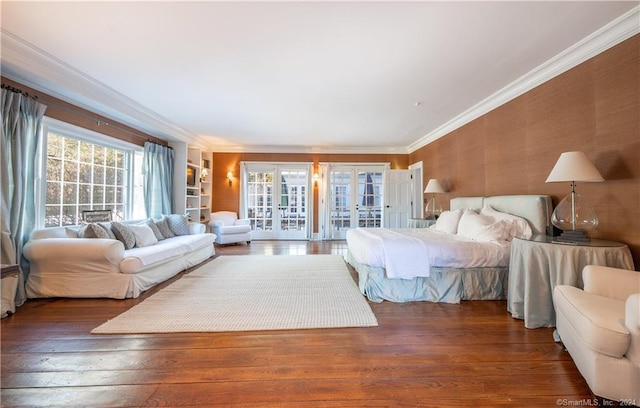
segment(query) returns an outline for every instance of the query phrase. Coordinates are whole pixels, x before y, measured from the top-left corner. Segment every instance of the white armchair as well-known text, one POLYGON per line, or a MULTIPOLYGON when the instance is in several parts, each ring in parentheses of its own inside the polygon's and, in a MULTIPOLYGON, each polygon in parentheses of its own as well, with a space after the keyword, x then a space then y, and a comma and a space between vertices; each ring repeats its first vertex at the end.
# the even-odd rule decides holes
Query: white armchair
POLYGON ((251 228, 249 219, 238 219, 237 213, 229 211, 220 211, 211 213, 209 225, 212 233, 216 234, 216 238, 215 242, 219 244, 226 244, 244 242, 250 245, 251 239, 251 228))
POLYGON ((635 405, 640 403, 640 272, 608 267, 589 265, 582 270, 584 290, 571 286, 559 285, 554 288, 553 297, 556 314, 556 328, 561 340, 593 393, 598 396, 635 405))

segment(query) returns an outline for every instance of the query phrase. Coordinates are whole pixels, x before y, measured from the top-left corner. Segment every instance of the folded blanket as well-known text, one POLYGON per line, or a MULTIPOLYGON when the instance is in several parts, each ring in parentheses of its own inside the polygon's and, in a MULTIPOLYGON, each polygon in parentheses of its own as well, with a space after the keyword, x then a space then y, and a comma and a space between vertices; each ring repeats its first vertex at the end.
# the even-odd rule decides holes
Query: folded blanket
POLYGON ((388 278, 406 278, 409 276, 429 276, 430 269, 429 254, 429 249, 425 242, 420 239, 388 229, 381 228, 374 231, 366 229, 360 229, 360 232, 379 242, 383 252, 384 263, 386 270, 386 274, 388 278))

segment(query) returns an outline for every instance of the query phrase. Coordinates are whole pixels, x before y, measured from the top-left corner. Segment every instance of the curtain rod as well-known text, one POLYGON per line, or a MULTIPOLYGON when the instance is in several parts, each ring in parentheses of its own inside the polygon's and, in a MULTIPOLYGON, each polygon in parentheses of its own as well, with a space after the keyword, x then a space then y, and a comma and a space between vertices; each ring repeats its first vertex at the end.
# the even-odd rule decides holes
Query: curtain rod
POLYGON ((150 137, 144 137, 137 133, 122 127, 111 124, 100 119, 95 116, 85 113, 83 111, 72 109, 65 105, 60 103, 55 100, 51 100, 45 97, 43 98, 36 95, 31 95, 27 92, 21 90, 6 84, 2 83, 1 87, 6 90, 24 95, 26 97, 31 97, 35 100, 40 100, 48 106, 53 106, 57 108, 76 115, 95 121, 97 126, 106 126, 125 133, 142 140, 163 145, 155 141, 150 137))
POLYGON ((26 97, 30 97, 35 100, 37 100, 39 96, 35 95, 30 95, 29 93, 8 85, 4 84, 1 84, 1 88, 11 92, 20 94, 25 96, 26 97))

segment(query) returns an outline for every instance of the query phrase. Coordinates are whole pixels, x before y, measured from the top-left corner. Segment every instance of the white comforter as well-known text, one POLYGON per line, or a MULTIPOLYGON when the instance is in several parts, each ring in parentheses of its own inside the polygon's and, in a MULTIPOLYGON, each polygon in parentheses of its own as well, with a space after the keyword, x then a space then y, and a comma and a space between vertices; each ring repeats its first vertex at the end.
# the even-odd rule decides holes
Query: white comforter
POLYGON ((473 241, 463 237, 429 229, 396 229, 374 228, 355 228, 347 231, 346 238, 349 250, 354 258, 360 263, 375 267, 385 268, 387 277, 409 279, 416 277, 429 277, 430 267, 503 267, 508 266, 510 243, 506 241, 502 243, 473 241))

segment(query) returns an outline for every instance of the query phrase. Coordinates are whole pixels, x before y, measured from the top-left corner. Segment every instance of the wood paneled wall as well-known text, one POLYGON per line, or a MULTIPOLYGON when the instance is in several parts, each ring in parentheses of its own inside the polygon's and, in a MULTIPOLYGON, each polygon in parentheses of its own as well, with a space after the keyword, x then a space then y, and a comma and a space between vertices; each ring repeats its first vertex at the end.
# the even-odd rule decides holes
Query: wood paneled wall
POLYGON ((66 102, 34 89, 28 87, 4 77, 0 77, 2 83, 27 93, 31 96, 36 96, 39 102, 47 106, 45 116, 55 119, 121 140, 142 146, 148 140, 166 146, 168 142, 137 130, 108 118, 86 110, 66 102))
MULTIPOLYGON (((213 153, 212 168, 212 211, 239 211, 239 186, 240 162, 246 161, 267 162, 313 162, 315 172, 319 162, 338 162, 353 163, 362 162, 391 163, 391 169, 408 169, 408 155, 402 154, 322 154, 302 153, 296 154, 290 153, 213 153), (230 170, 234 176, 232 186, 228 185, 227 174, 230 170)), ((314 186, 314 215, 313 232, 318 232, 318 200, 317 187, 314 186)))
POLYGON ((620 241, 630 245, 636 268, 640 270, 640 36, 637 35, 589 60, 411 154, 410 163, 423 160, 424 179, 437 178, 449 187, 446 199, 458 196, 516 194, 550 194, 555 205, 571 190, 568 183, 546 184, 545 180, 562 151, 583 150, 605 178, 605 183, 578 183, 577 190, 595 209, 601 224, 588 234, 593 237, 620 241))

